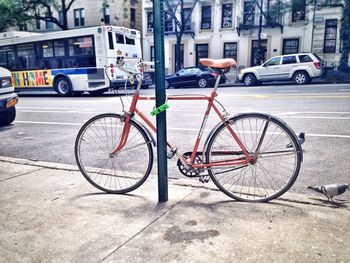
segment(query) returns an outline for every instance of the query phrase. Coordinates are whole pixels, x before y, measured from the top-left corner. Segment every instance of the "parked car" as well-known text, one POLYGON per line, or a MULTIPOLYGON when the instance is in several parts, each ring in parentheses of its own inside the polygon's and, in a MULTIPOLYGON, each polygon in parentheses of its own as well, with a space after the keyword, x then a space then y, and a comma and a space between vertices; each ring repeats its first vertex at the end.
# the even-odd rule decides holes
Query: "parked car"
MULTIPOLYGON (((165 78, 165 87, 168 88, 172 87, 176 88, 185 87, 198 87, 203 88, 214 85, 216 80, 217 74, 214 70, 208 68, 188 67, 189 68, 184 68, 173 74, 169 75, 165 78)), ((226 77, 222 77, 219 84, 226 83, 226 77)))
POLYGON ((237 76, 238 80, 243 82, 246 86, 250 86, 261 83, 265 81, 286 80, 293 80, 296 84, 300 85, 310 83, 313 78, 320 77, 322 74, 322 61, 319 57, 314 54, 310 53, 302 53, 298 54, 291 54, 280 56, 273 57, 264 63, 260 66, 251 67, 243 69, 239 71, 237 76))
POLYGON ((16 110, 15 105, 16 105, 18 101, 18 97, 16 93, 14 93, 14 89, 12 77, 10 71, 4 68, 0 67, 0 125, 7 125, 11 123, 15 120, 16 114, 16 110))

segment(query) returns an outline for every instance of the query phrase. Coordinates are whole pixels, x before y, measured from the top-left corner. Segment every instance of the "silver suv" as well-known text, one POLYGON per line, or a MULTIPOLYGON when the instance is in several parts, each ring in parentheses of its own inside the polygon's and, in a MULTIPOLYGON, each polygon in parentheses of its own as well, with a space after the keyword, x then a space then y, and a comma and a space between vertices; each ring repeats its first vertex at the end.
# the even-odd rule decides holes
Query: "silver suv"
POLYGON ((261 83, 264 81, 287 80, 293 80, 296 84, 300 85, 310 83, 313 78, 320 77, 322 74, 322 60, 316 55, 312 53, 302 53, 298 54, 291 54, 280 56, 273 57, 264 63, 260 66, 258 66, 242 69, 238 73, 238 80, 242 82, 247 86, 250 86, 261 83))

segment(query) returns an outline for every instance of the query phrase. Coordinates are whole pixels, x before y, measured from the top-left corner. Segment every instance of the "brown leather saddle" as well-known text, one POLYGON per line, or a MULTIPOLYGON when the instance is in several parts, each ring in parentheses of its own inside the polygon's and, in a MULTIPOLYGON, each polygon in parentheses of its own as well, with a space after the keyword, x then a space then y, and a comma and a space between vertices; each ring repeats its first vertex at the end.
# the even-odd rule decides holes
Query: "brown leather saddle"
POLYGON ((221 69, 235 68, 237 65, 236 61, 233 59, 232 58, 216 59, 203 58, 198 61, 204 66, 212 68, 221 69))

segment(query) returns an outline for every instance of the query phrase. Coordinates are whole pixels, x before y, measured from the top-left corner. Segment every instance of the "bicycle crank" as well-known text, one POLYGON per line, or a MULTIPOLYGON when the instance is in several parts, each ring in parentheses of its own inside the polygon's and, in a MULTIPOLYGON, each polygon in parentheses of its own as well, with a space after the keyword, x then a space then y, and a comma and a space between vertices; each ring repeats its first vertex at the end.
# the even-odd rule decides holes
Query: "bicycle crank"
MULTIPOLYGON (((186 168, 184 164, 182 163, 180 159, 178 159, 177 164, 178 167, 180 172, 184 175, 188 177, 200 177, 200 175, 203 171, 203 169, 198 169, 194 168, 190 165, 187 166, 190 168, 186 168)), ((198 152, 194 160, 194 164, 203 164, 202 159, 200 156, 203 154, 200 152, 198 152)), ((185 152, 182 156, 186 159, 190 158, 192 153, 193 152, 185 152)))

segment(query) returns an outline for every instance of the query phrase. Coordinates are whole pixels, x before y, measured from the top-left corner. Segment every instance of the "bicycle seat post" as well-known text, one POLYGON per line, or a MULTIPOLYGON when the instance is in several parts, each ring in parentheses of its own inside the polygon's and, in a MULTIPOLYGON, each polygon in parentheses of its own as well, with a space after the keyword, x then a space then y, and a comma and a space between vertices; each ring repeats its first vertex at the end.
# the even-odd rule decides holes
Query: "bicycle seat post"
POLYGON ((222 72, 219 72, 221 73, 217 75, 219 76, 217 76, 213 91, 214 92, 216 93, 221 79, 222 72))

